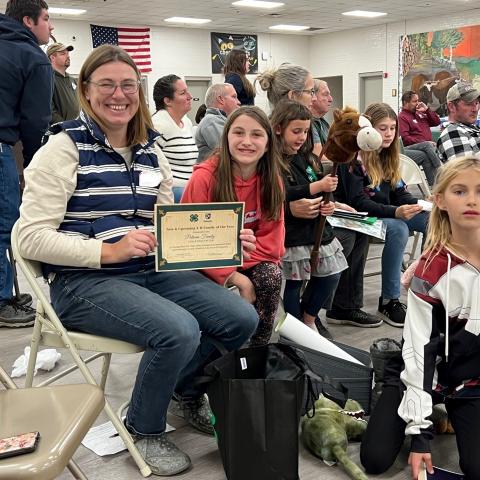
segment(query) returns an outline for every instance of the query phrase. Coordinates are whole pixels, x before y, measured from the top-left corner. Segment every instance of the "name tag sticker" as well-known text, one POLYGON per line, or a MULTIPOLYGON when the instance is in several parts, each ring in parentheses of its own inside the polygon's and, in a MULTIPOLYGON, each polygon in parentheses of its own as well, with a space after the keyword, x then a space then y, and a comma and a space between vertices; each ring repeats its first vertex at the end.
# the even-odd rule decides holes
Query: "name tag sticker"
POLYGON ((241 357, 240 359, 241 367, 242 370, 246 370, 247 368, 247 362, 245 357, 241 357))
POLYGON ((161 174, 156 172, 142 171, 141 173, 140 171, 139 182, 139 186, 144 187, 158 187, 161 181, 161 174))

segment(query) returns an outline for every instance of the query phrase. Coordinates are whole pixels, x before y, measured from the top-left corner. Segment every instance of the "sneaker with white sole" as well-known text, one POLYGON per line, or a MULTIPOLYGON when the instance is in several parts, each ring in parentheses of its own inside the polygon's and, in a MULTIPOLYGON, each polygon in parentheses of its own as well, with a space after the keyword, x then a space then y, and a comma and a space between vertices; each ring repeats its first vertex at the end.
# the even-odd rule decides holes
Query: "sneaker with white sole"
POLYGON ((11 328, 28 327, 33 325, 35 320, 35 311, 31 307, 17 304, 13 301, 8 301, 0 306, 0 327, 7 327, 11 328))
POLYGON ((392 299, 387 302, 389 303, 383 304, 383 298, 380 296, 379 301, 378 311, 383 317, 385 322, 394 327, 403 328, 405 322, 406 312, 406 305, 402 303, 397 299, 392 299))
POLYGON ((135 444, 140 454, 148 465, 154 475, 161 476, 172 476, 184 471, 191 466, 191 461, 188 455, 180 450, 174 443, 169 440, 165 432, 159 436, 149 437, 143 437, 136 440, 135 444))

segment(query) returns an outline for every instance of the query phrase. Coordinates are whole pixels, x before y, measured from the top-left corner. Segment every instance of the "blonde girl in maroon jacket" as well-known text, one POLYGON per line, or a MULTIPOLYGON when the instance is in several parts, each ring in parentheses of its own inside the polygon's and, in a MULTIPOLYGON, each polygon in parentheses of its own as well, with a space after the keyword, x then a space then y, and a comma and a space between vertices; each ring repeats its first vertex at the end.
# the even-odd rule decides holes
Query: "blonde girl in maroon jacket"
POLYGON ((183 194, 181 203, 230 202, 240 201, 245 202, 244 228, 252 229, 256 238, 256 250, 252 252, 241 268, 221 268, 204 270, 203 273, 218 283, 227 286, 236 286, 244 299, 253 304, 259 314, 259 325, 251 340, 251 345, 261 345, 269 342, 279 301, 282 275, 279 264, 284 252, 284 239, 285 235, 283 207, 284 194, 280 177, 280 157, 273 141, 273 135, 269 121, 264 112, 257 107, 244 106, 231 113, 225 126, 221 141, 220 150, 203 163, 196 166, 183 194))

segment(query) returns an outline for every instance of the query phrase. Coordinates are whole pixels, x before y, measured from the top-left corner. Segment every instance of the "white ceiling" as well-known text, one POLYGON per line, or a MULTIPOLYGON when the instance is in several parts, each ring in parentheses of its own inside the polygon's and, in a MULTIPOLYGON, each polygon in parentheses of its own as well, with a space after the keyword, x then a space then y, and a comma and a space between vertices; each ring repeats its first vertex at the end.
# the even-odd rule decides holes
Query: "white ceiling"
MULTIPOLYGON (((51 0, 47 0, 50 7, 74 7, 86 9, 86 13, 79 16, 61 16, 60 18, 78 20, 116 25, 146 25, 176 28, 171 24, 165 23, 163 19, 174 16, 208 18, 213 21, 202 26, 178 25, 189 28, 200 28, 212 31, 240 33, 254 33, 265 32, 274 33, 267 27, 277 24, 287 24, 304 25, 320 30, 294 33, 309 35, 382 24, 431 16, 436 14, 447 15, 466 11, 480 7, 480 0, 339 0, 335 1, 313 0, 283 0, 284 6, 270 11, 247 8, 240 8, 232 5, 230 0, 51 0), (341 15, 342 11, 365 10, 388 12, 387 16, 371 19, 348 17, 341 15)), ((5 12, 6 0, 0 0, 0 11, 5 12)), ((54 19, 59 15, 52 15, 54 19)))

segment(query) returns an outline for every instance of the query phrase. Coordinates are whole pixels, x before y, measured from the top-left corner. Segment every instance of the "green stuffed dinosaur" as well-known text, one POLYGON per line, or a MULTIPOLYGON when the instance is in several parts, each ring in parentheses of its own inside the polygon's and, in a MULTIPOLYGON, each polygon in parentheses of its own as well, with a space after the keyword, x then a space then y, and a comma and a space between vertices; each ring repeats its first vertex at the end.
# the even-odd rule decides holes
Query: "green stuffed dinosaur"
POLYGON ((353 480, 369 480, 363 472, 346 454, 348 440, 360 440, 367 426, 367 422, 363 418, 364 412, 360 405, 354 400, 348 399, 343 410, 334 402, 321 395, 315 403, 315 414, 312 418, 304 417, 302 421, 302 439, 306 448, 329 465, 339 462, 353 480))

